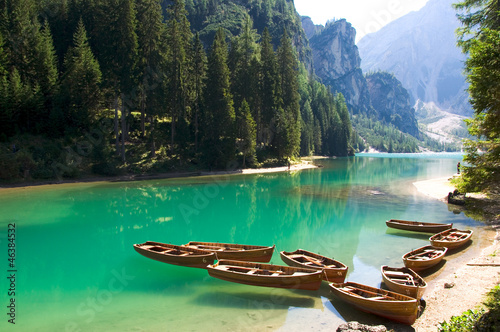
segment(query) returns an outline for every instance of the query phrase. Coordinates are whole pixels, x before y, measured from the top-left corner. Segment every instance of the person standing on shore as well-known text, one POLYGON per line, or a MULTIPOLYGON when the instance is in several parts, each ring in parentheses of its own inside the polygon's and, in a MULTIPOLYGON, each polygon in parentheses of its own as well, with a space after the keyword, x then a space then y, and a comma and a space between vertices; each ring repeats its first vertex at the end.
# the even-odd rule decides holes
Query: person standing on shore
POLYGON ((460 165, 461 165, 459 161, 457 164, 457 173, 460 174, 460 165))

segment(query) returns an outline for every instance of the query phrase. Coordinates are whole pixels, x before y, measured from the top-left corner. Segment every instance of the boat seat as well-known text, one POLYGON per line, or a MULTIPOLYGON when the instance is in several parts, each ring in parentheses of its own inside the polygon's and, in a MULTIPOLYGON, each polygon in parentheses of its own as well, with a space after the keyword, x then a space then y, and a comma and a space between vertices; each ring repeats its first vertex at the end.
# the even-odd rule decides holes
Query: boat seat
POLYGON ((398 278, 398 279, 411 277, 411 275, 407 273, 395 272, 385 272, 385 274, 387 277, 394 278, 398 278))
POLYGON ((371 297, 368 299, 375 300, 387 300, 387 298, 382 296, 378 296, 376 297, 371 297))

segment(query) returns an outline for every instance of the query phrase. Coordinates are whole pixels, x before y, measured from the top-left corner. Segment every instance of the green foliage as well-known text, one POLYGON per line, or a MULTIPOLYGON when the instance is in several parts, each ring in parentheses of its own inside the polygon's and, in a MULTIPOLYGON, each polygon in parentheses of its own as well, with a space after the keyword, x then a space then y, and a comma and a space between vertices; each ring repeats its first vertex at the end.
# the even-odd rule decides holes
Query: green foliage
POLYGON ((419 151, 419 141, 411 135, 403 133, 390 124, 387 125, 363 115, 359 114, 357 115, 353 115, 352 120, 357 133, 365 140, 366 144, 362 144, 363 147, 367 144, 377 150, 383 152, 387 152, 404 153, 414 153, 419 151))
POLYGON ((476 331, 480 332, 485 331, 497 331, 500 327, 500 286, 496 285, 488 294, 488 298, 484 303, 486 309, 473 310, 469 310, 458 316, 453 316, 450 320, 450 322, 441 322, 438 328, 438 332, 463 332, 476 331))
POLYGON ((463 26, 457 30, 459 45, 463 48, 464 52, 468 52, 471 45, 475 40, 481 40, 485 31, 490 30, 500 30, 500 2, 497 0, 464 0, 453 5, 458 13, 457 15, 463 26))
POLYGON ((497 189, 500 184, 500 52, 500 13, 499 8, 500 4, 499 0, 465 0, 454 6, 461 11, 459 17, 464 26, 458 32, 459 42, 464 52, 470 55, 466 61, 465 66, 471 99, 471 103, 475 112, 475 117, 468 122, 469 133, 477 138, 476 140, 466 140, 465 145, 466 155, 464 159, 467 163, 464 168, 462 189, 468 191, 476 191, 497 189))
POLYGON ((279 111, 276 117, 277 129, 277 134, 275 137, 274 147, 279 158, 284 159, 293 158, 299 156, 300 144, 300 96, 298 92, 298 62, 291 41, 285 29, 278 52, 277 58, 279 81, 278 83, 279 95, 278 103, 279 107, 279 111))
POLYGON ((191 53, 191 70, 190 79, 191 77, 190 91, 192 103, 192 117, 191 122, 194 134, 194 148, 197 153, 199 141, 200 123, 201 109, 203 106, 203 93, 205 89, 207 66, 207 59, 206 54, 198 34, 196 34, 195 39, 191 53))
POLYGON ((488 298, 485 303, 484 303, 488 311, 484 314, 476 325, 477 331, 497 331, 500 327, 500 286, 496 285, 488 294, 488 298))
POLYGON ((420 140, 407 133, 402 132, 391 124, 384 123, 361 114, 351 116, 353 125, 356 129, 356 134, 361 137, 354 139, 353 145, 357 151, 361 151, 366 150, 370 146, 379 151, 393 153, 413 153, 420 152, 420 147, 435 152, 440 152, 444 151, 449 152, 460 151, 460 147, 454 144, 446 143, 441 143, 425 135, 421 134, 420 140))
POLYGON ((484 312, 483 310, 469 310, 460 316, 455 316, 451 317, 450 322, 445 321, 440 323, 438 327, 438 332, 465 332, 476 331, 475 326, 479 319, 484 312))
POLYGON ((267 29, 271 38, 271 43, 278 47, 283 33, 285 28, 293 39, 293 43, 297 48, 298 56, 299 60, 305 63, 310 68, 312 57, 312 52, 308 44, 307 39, 301 25, 301 21, 300 17, 296 11, 292 0, 268 0, 264 1, 256 0, 191 0, 186 6, 193 29, 200 32, 200 36, 205 45, 209 45, 213 39, 218 28, 222 27, 230 38, 238 35, 244 30, 248 14, 254 23, 258 34, 263 35, 265 29, 267 29))
POLYGON ((205 104, 203 111, 203 119, 204 123, 203 136, 204 154, 207 165, 211 168, 224 168, 234 154, 234 131, 235 112, 233 106, 233 101, 230 89, 230 74, 227 62, 228 52, 224 31, 221 27, 217 33, 208 60, 207 82, 204 96, 205 104))
POLYGON ((14 142, 22 147, 18 153, 2 156, 3 178, 34 179, 73 177, 89 174, 116 175, 125 172, 139 173, 226 167, 227 162, 243 159, 243 163, 256 166, 268 159, 274 164, 304 154, 349 155, 352 150, 352 130, 345 101, 309 74, 311 55, 292 0, 196 0, 71 0, 9 0, 0 3, 2 19, 0 23, 0 142, 7 147, 14 142), (213 44, 208 60, 202 41, 213 44), (33 144, 21 137, 35 137, 33 144), (192 31, 200 32, 193 41, 192 31), (229 40, 231 56, 227 55, 229 40))
POLYGON ((159 82, 164 79, 160 71, 166 61, 166 54, 165 27, 163 20, 163 15, 160 3, 156 0, 136 0, 137 6, 137 21, 141 23, 137 25, 138 49, 138 79, 139 101, 141 115, 140 122, 141 137, 146 136, 146 117, 148 116, 152 119, 164 113, 165 108, 163 107, 165 94, 164 91, 164 85, 159 82))
POLYGON ((168 7, 167 13, 168 17, 166 30, 167 34, 167 43, 168 47, 167 56, 167 73, 168 79, 167 83, 168 107, 168 113, 171 118, 171 151, 174 151, 177 122, 182 126, 187 120, 188 115, 186 114, 188 101, 188 78, 189 65, 188 60, 189 50, 191 49, 192 35, 183 0, 174 0, 172 4, 168 7))
POLYGON ((243 167, 247 166, 246 165, 246 161, 248 160, 250 164, 254 164, 256 160, 256 124, 254 120, 250 111, 250 108, 246 100, 243 100, 241 107, 238 112, 237 121, 239 149, 243 156, 243 167))
POLYGON ((63 121, 67 129, 77 128, 81 130, 90 130, 90 125, 100 109, 102 101, 102 96, 100 86, 102 76, 99 65, 93 54, 88 43, 86 30, 81 19, 74 35, 73 47, 68 50, 64 64, 65 70, 62 81, 62 98, 64 98, 64 118, 60 120, 63 121))

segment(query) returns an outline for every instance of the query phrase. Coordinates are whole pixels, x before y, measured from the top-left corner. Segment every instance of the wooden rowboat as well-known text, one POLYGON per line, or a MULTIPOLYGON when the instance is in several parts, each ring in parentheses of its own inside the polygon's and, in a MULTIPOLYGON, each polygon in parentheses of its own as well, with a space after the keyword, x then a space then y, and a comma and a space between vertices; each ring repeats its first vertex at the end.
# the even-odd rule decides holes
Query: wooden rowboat
POLYGON ((217 259, 223 259, 258 262, 268 262, 271 260, 275 246, 266 246, 248 245, 207 242, 198 242, 192 241, 182 246, 216 253, 217 259))
POLYGON ((386 221, 386 225, 391 228, 409 231, 421 232, 430 233, 438 233, 448 229, 452 228, 453 224, 451 223, 446 224, 440 223, 435 223, 412 221, 392 219, 386 221))
POLYGON ((473 232, 472 230, 466 230, 464 231, 456 229, 450 229, 434 235, 429 238, 431 245, 438 247, 445 247, 449 249, 454 249, 464 245, 471 239, 473 232))
POLYGON ((293 252, 289 252, 281 251, 280 254, 281 258, 287 265, 292 266, 307 268, 318 270, 323 270, 323 279, 330 282, 340 283, 344 282, 347 274, 348 268, 345 264, 330 258, 304 250, 299 249, 293 252))
POLYGON ((317 270, 285 266, 229 260, 220 260, 214 265, 209 265, 207 269, 210 276, 227 281, 256 286, 284 288, 312 290, 318 290, 322 281, 322 272, 317 270))
POLYGON ((216 258, 214 253, 176 245, 148 241, 141 244, 134 244, 134 249, 143 256, 162 262, 170 264, 184 266, 188 267, 205 268, 210 264, 213 264, 216 258))
POLYGON ((436 265, 439 264, 446 254, 447 248, 437 247, 427 245, 404 254, 402 258, 406 267, 418 272, 422 270, 427 269, 436 265))
POLYGON ((329 285, 334 295, 346 302, 354 306, 363 311, 384 317, 408 325, 412 325, 418 317, 419 307, 417 299, 401 294, 352 282, 347 282, 338 284, 333 283, 329 285))
POLYGON ((409 296, 418 299, 422 297, 424 293, 427 288, 427 284, 424 279, 411 269, 405 267, 401 268, 394 268, 386 266, 382 266, 381 269, 382 277, 385 284, 391 291, 409 296))

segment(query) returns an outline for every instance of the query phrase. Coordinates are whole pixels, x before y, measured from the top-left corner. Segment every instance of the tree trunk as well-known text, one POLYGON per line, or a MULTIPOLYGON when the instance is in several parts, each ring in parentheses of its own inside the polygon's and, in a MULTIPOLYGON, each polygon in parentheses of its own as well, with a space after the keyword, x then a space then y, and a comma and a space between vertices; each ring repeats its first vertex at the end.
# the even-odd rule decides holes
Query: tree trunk
POLYGON ((171 150, 170 148, 172 155, 174 152, 174 145, 175 129, 175 125, 176 119, 175 114, 172 114, 171 129, 171 150))
POLYGON ((121 158, 123 163, 125 163, 126 159, 125 158, 125 141, 127 134, 126 136, 127 129, 126 131, 127 126, 126 119, 126 106, 124 101, 123 94, 122 95, 122 99, 121 118, 121 128, 122 131, 121 136, 121 158))
POLYGON ((195 114, 194 123, 195 121, 195 152, 199 151, 198 150, 198 129, 199 131, 198 123, 198 119, 199 109, 198 105, 196 105, 195 114))
POLYGON ((155 158, 156 156, 155 138, 154 136, 155 130, 155 118, 156 117, 152 116, 151 127, 151 131, 150 129, 151 135, 151 158, 155 158))
POLYGON ((119 137, 118 118, 118 95, 115 99, 114 104, 115 115, 114 120, 115 142, 115 146, 117 155, 119 155, 120 151, 119 146, 119 137))
MULTIPOLYGON (((146 102, 145 99, 146 97, 144 91, 141 91, 141 96, 142 94, 141 101, 141 137, 144 138, 145 136, 145 106, 146 102)), ((144 90, 144 86, 143 89, 141 90, 144 90)))

